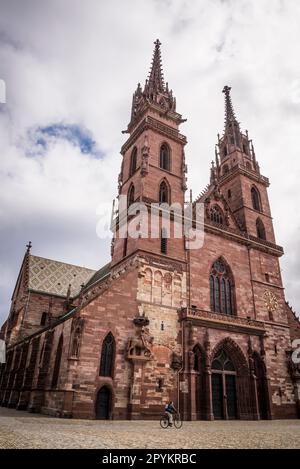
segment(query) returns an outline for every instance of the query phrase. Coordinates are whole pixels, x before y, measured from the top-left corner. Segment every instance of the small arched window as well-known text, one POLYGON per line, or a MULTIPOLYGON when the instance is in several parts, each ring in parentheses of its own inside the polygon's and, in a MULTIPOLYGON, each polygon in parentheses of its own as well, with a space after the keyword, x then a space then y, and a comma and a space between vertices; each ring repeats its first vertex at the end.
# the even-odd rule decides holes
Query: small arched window
POLYGON ((261 219, 259 217, 256 222, 257 237, 263 240, 266 240, 266 234, 264 225, 261 219))
POLYGON ((57 386, 59 376, 61 360, 63 347, 63 335, 61 334, 57 348, 55 360, 53 373, 52 380, 52 388, 58 387, 57 386))
POLYGON ((165 170, 170 171, 170 152, 169 148, 167 144, 162 144, 160 148, 160 168, 161 168, 165 170))
POLYGON ((246 169, 250 171, 252 170, 252 168, 250 162, 246 162, 246 169))
POLYGON ((137 149, 138 148, 134 147, 131 154, 130 161, 130 169, 129 176, 132 176, 136 170, 137 166, 137 149))
POLYGON ((41 318, 40 325, 42 326, 46 325, 47 319, 47 313, 45 312, 43 312, 41 318))
POLYGON ((224 219, 223 216, 221 209, 217 206, 215 204, 210 210, 210 219, 215 223, 219 224, 223 224, 224 219))
POLYGON ((233 305, 234 303, 233 298, 234 292, 233 281, 231 273, 228 267, 224 263, 220 258, 213 265, 210 274, 210 305, 211 311, 220 313, 225 314, 234 315, 234 310, 233 305))
POLYGON ((134 185, 131 185, 131 186, 128 193, 128 207, 129 207, 134 203, 135 199, 135 190, 134 185))
POLYGON ((227 147, 225 146, 223 150, 223 156, 226 157, 228 153, 227 151, 227 147))
POLYGON ((99 375, 101 376, 112 377, 113 375, 113 366, 115 354, 115 343, 113 335, 109 332, 105 338, 103 342, 101 354, 100 369, 99 375))
POLYGON ((258 190, 253 186, 251 189, 251 193, 252 205, 255 210, 261 211, 260 195, 258 190))
POLYGON ((159 203, 169 203, 169 192, 168 187, 165 181, 162 181, 160 185, 159 192, 159 203))
POLYGON ((164 228, 162 228, 161 233, 161 253, 166 254, 167 254, 167 237, 168 239, 167 230, 164 228))

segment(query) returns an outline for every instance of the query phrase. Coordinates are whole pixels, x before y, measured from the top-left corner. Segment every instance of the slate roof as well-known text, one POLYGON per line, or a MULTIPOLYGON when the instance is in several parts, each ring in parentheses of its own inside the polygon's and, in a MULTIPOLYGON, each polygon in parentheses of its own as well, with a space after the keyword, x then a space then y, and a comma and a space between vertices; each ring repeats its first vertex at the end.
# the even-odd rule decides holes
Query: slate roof
POLYGON ((105 265, 97 271, 94 274, 89 280, 85 286, 87 288, 105 277, 110 273, 111 263, 109 263, 105 265))

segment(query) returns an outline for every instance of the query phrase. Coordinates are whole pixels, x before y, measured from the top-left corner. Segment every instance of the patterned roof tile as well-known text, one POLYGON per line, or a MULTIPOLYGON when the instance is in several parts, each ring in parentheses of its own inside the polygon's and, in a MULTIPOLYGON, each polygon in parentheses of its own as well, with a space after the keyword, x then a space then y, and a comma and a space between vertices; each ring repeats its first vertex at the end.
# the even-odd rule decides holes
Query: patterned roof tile
POLYGON ((54 294, 66 296, 69 284, 71 284, 71 296, 75 296, 80 290, 82 284, 86 284, 97 271, 83 267, 69 264, 44 258, 38 256, 30 255, 29 258, 29 289, 44 292, 50 294, 54 294))

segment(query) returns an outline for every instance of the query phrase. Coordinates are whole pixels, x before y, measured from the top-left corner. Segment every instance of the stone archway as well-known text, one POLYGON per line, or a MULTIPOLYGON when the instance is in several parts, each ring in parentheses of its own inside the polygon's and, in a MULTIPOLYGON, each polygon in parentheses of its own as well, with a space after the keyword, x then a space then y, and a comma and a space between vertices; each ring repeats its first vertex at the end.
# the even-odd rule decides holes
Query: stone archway
POLYGON ((253 419, 251 406, 250 391, 250 378, 249 369, 244 354, 238 345, 231 338, 226 338, 219 343, 212 352, 211 359, 211 394, 214 419, 253 419))

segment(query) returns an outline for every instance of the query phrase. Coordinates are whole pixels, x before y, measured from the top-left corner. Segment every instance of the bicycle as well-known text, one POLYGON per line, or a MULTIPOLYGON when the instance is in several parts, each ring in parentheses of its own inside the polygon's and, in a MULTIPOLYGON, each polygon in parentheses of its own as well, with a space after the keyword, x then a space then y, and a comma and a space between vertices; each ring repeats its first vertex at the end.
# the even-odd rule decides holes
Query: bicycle
MULTIPOLYGON (((173 423, 175 427, 175 428, 180 429, 182 426, 182 421, 179 413, 175 413, 173 416, 173 423)), ((164 429, 169 427, 169 418, 167 414, 168 413, 164 413, 160 420, 160 426, 164 429)))

